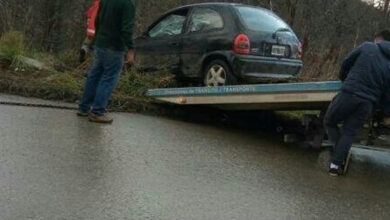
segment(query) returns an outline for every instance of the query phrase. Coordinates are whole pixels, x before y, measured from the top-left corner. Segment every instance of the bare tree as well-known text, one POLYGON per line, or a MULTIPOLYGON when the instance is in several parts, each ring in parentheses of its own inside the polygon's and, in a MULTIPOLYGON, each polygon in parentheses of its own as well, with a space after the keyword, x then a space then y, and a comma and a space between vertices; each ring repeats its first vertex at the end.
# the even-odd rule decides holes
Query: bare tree
MULTIPOLYGON (((219 2, 229 2, 249 4, 269 8, 288 22, 293 28, 303 43, 304 51, 305 71, 312 77, 320 77, 325 74, 336 72, 338 64, 348 50, 366 40, 370 40, 378 29, 389 26, 390 8, 390 0, 259 0, 212 0, 219 2)), ((78 48, 84 38, 86 21, 85 14, 87 9, 94 0, 0 0, 0 35, 5 32, 15 30, 25 33, 29 45, 35 49, 54 52, 60 52, 64 50, 78 48)), ((169 9, 182 5, 195 3, 210 2, 207 0, 138 0, 136 28, 136 36, 143 31, 156 19, 169 9)))

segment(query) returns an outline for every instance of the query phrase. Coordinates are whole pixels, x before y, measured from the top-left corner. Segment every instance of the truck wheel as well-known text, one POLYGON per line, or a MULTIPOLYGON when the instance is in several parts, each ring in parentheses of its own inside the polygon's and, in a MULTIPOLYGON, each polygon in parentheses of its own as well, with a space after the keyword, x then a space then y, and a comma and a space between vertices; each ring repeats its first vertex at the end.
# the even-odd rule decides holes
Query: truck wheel
POLYGON ((231 70, 224 60, 215 60, 211 62, 210 62, 205 69, 204 78, 204 85, 209 87, 218 86, 233 85, 237 83, 237 81, 231 70))

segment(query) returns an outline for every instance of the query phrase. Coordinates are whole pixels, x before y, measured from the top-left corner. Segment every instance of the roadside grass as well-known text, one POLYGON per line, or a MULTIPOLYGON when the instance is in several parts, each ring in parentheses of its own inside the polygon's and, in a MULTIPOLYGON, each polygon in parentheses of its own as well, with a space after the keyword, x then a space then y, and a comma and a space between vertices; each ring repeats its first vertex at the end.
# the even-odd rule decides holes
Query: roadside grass
POLYGON ((46 99, 64 100, 67 101, 72 102, 76 100, 81 96, 82 90, 82 79, 67 73, 56 73, 46 77, 41 80, 39 84, 40 88, 38 91, 38 95, 46 99))
POLYGON ((132 70, 131 70, 123 74, 119 83, 117 91, 121 94, 124 94, 136 97, 140 97, 144 95, 145 91, 152 88, 165 88, 172 87, 176 85, 173 75, 166 73, 146 74, 142 73, 132 70))
POLYGON ((19 32, 13 31, 14 32, 9 32, 1 36, 0 41, 0 54, 2 58, 7 60, 12 63, 17 57, 24 54, 25 52, 25 43, 24 45, 25 40, 23 34, 19 32))
MULTIPOLYGON (((28 70, 22 69, 15 69, 9 60, 0 58, 0 92, 5 93, 51 100, 60 100, 73 103, 77 102, 81 97, 85 80, 84 74, 86 70, 82 71, 79 70, 75 72, 69 71, 63 72, 33 69, 28 70)), ((110 109, 114 111, 138 111, 144 109, 146 105, 155 101, 144 96, 145 91, 152 88, 164 88, 176 85, 174 78, 169 74, 145 74, 134 71, 125 71, 121 77, 118 86, 113 95, 110 104, 110 109)))
POLYGON ((31 72, 35 69, 43 69, 55 72, 56 70, 54 67, 57 60, 52 54, 38 52, 30 49, 26 46, 26 40, 22 32, 13 31, 3 34, 0 38, 0 57, 4 63, 4 61, 9 63, 9 69, 16 71, 31 72))
POLYGON ((79 59, 78 54, 79 56, 79 51, 75 49, 67 49, 63 51, 62 51, 55 56, 55 68, 61 71, 71 71, 78 67, 79 67, 80 63, 79 64, 79 59))
MULTIPOLYGON (((66 50, 58 54, 52 54, 40 52, 27 48, 26 40, 23 33, 14 31, 3 34, 0 39, 0 92, 38 98, 54 100, 60 100, 68 102, 75 102, 81 98, 86 73, 93 59, 90 59, 81 66, 78 62, 78 51, 73 49, 66 50)), ((144 96, 145 91, 151 88, 163 88, 177 85, 172 75, 163 73, 153 74, 146 74, 131 70, 125 69, 119 81, 118 86, 113 95, 110 107, 113 110, 126 111, 132 111, 141 108, 154 101, 144 96)))

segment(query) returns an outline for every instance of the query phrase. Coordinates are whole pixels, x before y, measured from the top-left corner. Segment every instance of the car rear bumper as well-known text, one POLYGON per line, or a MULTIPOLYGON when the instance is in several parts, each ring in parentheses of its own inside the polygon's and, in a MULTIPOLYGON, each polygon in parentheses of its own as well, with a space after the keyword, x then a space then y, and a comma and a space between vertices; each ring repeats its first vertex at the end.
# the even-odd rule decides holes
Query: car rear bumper
POLYGON ((267 57, 247 55, 235 55, 232 63, 232 67, 233 71, 239 79, 251 82, 269 81, 276 80, 286 80, 296 78, 299 74, 302 68, 303 64, 302 60, 294 59, 290 59, 271 57, 267 57))

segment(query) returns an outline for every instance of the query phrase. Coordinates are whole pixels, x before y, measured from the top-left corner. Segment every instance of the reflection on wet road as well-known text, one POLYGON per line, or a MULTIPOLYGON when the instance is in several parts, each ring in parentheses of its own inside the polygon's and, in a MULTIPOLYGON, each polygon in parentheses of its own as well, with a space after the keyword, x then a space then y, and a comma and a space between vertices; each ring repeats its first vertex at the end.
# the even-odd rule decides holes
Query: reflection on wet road
POLYGON ((331 178, 316 165, 318 152, 289 147, 262 135, 218 127, 208 126, 134 114, 115 114, 115 123, 111 126, 98 125, 89 123, 85 119, 77 118, 72 111, 4 106, 0 106, 0 220, 40 219, 61 220, 99 219, 204 219, 208 220, 285 219, 390 219, 390 170, 386 164, 373 165, 365 162, 355 163, 347 178, 331 178))

